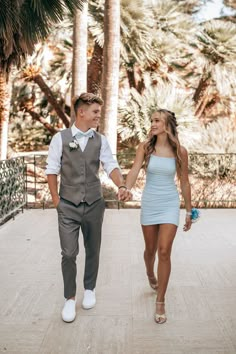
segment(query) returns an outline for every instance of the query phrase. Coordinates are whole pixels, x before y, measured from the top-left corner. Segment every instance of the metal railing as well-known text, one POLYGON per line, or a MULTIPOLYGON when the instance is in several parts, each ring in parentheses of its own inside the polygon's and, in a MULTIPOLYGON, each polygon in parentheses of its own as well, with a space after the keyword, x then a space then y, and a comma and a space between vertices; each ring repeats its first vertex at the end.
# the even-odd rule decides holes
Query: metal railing
MULTIPOLYGON (((236 208, 236 154, 205 154, 193 153, 189 155, 189 175, 192 193, 192 202, 195 207, 236 208)), ((48 189, 47 180, 45 175, 46 155, 35 155, 24 158, 27 165, 27 203, 28 207, 52 207, 51 197, 48 189)), ((116 197, 116 189, 106 176, 101 170, 101 177, 105 199, 108 207, 139 207, 143 188, 145 183, 145 172, 141 169, 137 182, 133 191, 134 200, 127 203, 118 203, 116 197)), ((117 158, 123 174, 126 176, 132 166, 135 154, 118 153, 117 158)), ((180 193, 181 203, 183 207, 183 200, 178 182, 176 181, 180 193)))
MULTIPOLYGON (((8 160, 0 161, 0 223, 6 218, 25 206, 28 208, 47 208, 53 206, 47 183, 47 179, 45 173, 47 154, 35 154, 8 160)), ((236 154, 195 154, 189 154, 189 172, 192 194, 192 203, 195 207, 226 208, 236 208, 236 154)), ((136 184, 133 190, 133 201, 126 203, 121 203, 116 200, 116 189, 101 170, 101 178, 107 207, 122 207, 126 208, 135 207, 140 207, 141 194, 145 183, 145 171, 141 170, 136 184)), ((124 176, 127 174, 133 163, 134 155, 132 154, 118 153, 117 158, 124 176)), ((177 184, 181 199, 181 206, 183 206, 183 200, 178 183, 177 184)))
POLYGON ((6 219, 21 209, 22 210, 26 203, 26 197, 25 174, 25 168, 24 157, 20 157, 14 158, 8 160, 4 160, 0 161, 0 224, 6 219))

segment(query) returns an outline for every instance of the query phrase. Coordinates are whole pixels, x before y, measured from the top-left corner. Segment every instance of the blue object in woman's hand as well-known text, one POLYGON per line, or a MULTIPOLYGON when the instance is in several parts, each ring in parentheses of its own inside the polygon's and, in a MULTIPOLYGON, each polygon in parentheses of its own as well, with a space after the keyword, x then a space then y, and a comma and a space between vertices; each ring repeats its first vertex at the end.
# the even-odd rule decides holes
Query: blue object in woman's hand
POLYGON ((196 222, 200 217, 200 213, 199 209, 195 208, 192 208, 191 211, 191 218, 192 222, 196 222))

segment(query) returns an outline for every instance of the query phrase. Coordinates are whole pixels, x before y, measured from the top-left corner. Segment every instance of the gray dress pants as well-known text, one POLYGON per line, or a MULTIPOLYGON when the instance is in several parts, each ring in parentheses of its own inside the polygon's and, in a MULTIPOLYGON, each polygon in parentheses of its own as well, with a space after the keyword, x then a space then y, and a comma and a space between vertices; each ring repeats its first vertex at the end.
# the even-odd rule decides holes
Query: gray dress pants
POLYGON ((76 261, 76 257, 79 252, 79 244, 78 242, 80 226, 83 234, 85 253, 84 288, 91 290, 95 289, 99 265, 99 258, 101 242, 101 237, 102 225, 105 208, 105 200, 102 198, 89 205, 85 202, 81 202, 77 207, 71 202, 61 199, 57 207, 59 232, 62 258, 62 270, 64 285, 64 297, 68 299, 75 296, 76 292, 76 276, 77 272, 76 261))

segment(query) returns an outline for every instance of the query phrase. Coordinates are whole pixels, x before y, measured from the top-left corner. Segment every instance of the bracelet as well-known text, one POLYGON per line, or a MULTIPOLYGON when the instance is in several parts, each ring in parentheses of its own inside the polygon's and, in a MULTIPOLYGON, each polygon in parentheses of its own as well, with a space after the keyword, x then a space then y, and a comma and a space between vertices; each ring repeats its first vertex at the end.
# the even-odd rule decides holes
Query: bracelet
POLYGON ((191 216, 192 214, 192 212, 188 212, 187 210, 186 215, 191 216))
POLYGON ((118 189, 125 188, 127 191, 127 187, 124 185, 122 185, 118 187, 118 189))

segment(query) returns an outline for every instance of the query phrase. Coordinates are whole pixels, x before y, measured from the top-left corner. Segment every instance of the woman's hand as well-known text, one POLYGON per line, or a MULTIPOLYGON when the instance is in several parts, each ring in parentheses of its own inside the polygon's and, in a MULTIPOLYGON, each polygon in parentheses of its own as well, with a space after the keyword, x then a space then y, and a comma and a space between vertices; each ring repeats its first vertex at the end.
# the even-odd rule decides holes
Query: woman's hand
POLYGON ((118 200, 121 201, 125 202, 131 200, 132 198, 132 194, 130 190, 125 186, 121 186, 118 191, 118 200))
POLYGON ((183 230, 186 231, 190 230, 192 224, 191 217, 190 215, 186 214, 185 223, 183 230))

